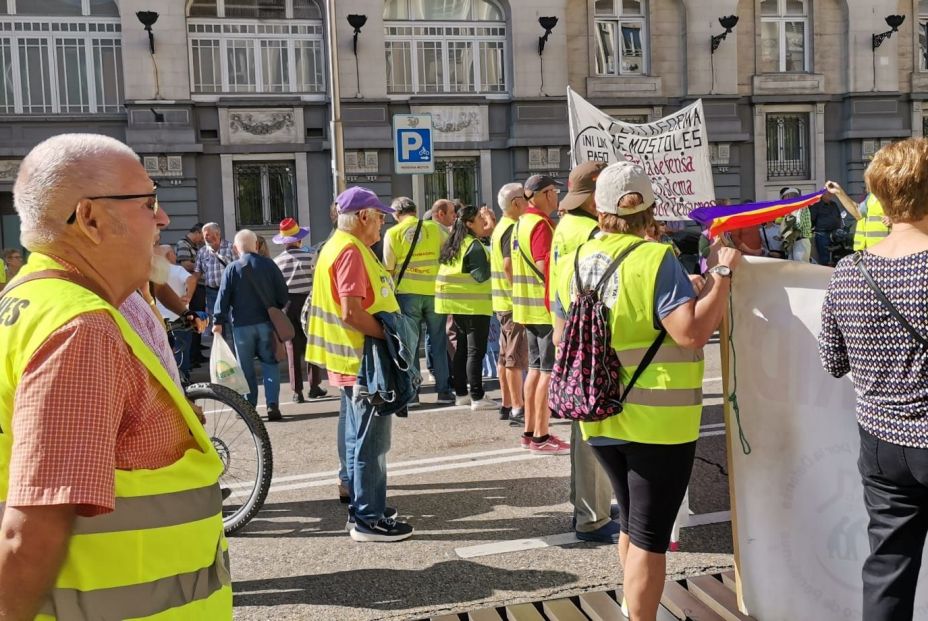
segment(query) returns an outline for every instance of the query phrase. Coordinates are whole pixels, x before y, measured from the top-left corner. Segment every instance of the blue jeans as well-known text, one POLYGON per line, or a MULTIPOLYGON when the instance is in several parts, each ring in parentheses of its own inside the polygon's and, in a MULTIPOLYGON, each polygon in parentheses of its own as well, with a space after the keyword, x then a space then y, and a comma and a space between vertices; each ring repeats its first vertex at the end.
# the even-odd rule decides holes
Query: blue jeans
POLYGON ((339 453, 345 456, 347 484, 350 495, 349 507, 358 519, 374 524, 382 518, 386 505, 386 486, 387 480, 386 455, 390 448, 392 423, 392 416, 376 416, 369 404, 353 401, 353 387, 342 387, 341 406, 346 415, 339 418, 339 453), (344 430, 342 430, 342 419, 344 419, 344 430))
POLYGON ((174 348, 174 358, 179 370, 182 374, 187 373, 191 370, 191 361, 190 357, 193 332, 190 330, 177 329, 170 331, 175 341, 174 348))
MULTIPOLYGON (((396 297, 399 304, 401 313, 412 319, 419 328, 420 333, 419 344, 421 344, 423 336, 421 330, 422 320, 426 322, 427 333, 428 337, 426 345, 436 383, 436 393, 451 392, 449 377, 449 363, 447 351, 447 336, 446 331, 447 315, 435 313, 434 296, 414 294, 397 294, 396 297)), ((416 369, 420 370, 420 362, 418 352, 415 357, 416 369)))
POLYGON ((280 378, 279 369, 273 339, 273 328, 270 322, 244 326, 238 326, 234 328, 234 337, 236 353, 239 363, 242 368, 249 387, 249 392, 246 398, 253 407, 257 405, 258 390, 254 364, 254 358, 257 356, 262 366, 262 374, 265 391, 266 402, 269 406, 279 404, 280 378))

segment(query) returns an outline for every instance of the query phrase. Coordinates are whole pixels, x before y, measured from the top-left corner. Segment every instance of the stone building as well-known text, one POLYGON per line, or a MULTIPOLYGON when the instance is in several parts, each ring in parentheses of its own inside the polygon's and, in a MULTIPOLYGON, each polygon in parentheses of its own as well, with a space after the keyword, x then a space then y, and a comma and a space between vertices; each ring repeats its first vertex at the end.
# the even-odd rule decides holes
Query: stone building
MULTIPOLYGON (((600 108, 626 120, 654 120, 702 97, 707 115, 718 198, 772 198, 784 184, 810 191, 832 177, 860 196, 866 161, 882 143, 924 132, 922 103, 928 93, 926 36, 928 1, 848 0, 337 0, 334 19, 348 183, 368 184, 385 198, 406 193, 423 205, 443 196, 493 204, 499 185, 541 171, 564 179, 570 166, 565 94, 568 85, 600 108), (433 175, 394 175, 391 121, 394 113, 431 112, 435 128, 437 167, 433 175), (723 33, 718 18, 736 14, 739 22, 712 53, 712 36, 723 33), (558 17, 540 53, 541 17, 558 17), (873 38, 889 29, 885 17, 906 16, 892 37, 873 38), (348 15, 365 17, 356 35, 348 15)), ((17 245, 18 227, 10 191, 19 160, 39 139, 65 131, 96 131, 120 138, 135 148, 160 187, 158 196, 172 218, 170 240, 195 221, 216 220, 229 232, 237 228, 271 229, 287 214, 311 224, 316 241, 326 236, 332 191, 327 18, 322 0, 0 0, 0 234, 3 246, 17 245), (158 12, 149 37, 142 24, 146 11, 158 12)))

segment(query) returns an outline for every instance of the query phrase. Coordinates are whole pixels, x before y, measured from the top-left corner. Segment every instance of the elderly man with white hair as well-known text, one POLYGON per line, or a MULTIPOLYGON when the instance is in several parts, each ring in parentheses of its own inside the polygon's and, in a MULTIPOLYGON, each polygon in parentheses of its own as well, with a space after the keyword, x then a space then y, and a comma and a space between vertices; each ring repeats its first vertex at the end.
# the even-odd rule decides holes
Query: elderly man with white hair
POLYGON ((169 220, 158 204, 153 184, 133 150, 112 138, 88 134, 64 134, 39 143, 23 160, 14 188, 14 204, 21 220, 21 242, 31 253, 28 263, 0 295, 0 348, 8 362, 0 368, 0 611, 7 618, 144 618, 155 617, 232 619, 232 601, 218 481, 223 465, 179 387, 170 378, 154 353, 116 310, 132 293, 148 284, 154 236, 169 220))
POLYGON ((492 307, 500 324, 499 355, 498 363, 502 401, 500 418, 509 420, 511 426, 523 426, 524 420, 523 373, 527 370, 528 362, 527 343, 524 326, 513 322, 511 241, 515 225, 528 203, 521 183, 513 182, 505 185, 499 190, 497 200, 503 214, 492 234, 490 243, 492 307))
MULTIPOLYGON (((201 281, 205 289, 205 296, 206 312, 212 317, 223 273, 226 267, 238 257, 233 246, 228 240, 223 239, 221 230, 218 224, 213 221, 202 226, 204 245, 198 250, 194 264, 194 272, 201 281)), ((229 335, 226 333, 226 340, 229 341, 229 335)))
POLYGON ((225 325, 231 324, 237 357, 245 375, 249 388, 247 399, 253 406, 257 405, 258 396, 257 381, 253 361, 256 355, 262 367, 262 376, 269 421, 283 420, 279 407, 280 376, 276 351, 276 336, 268 312, 268 304, 283 310, 289 301, 288 289, 280 269, 272 260, 257 253, 257 235, 246 228, 235 235, 234 246, 241 258, 228 266, 223 273, 214 310, 214 334, 221 334, 225 325))
POLYGON ((386 215, 393 215, 396 210, 383 204, 375 193, 367 188, 351 187, 337 197, 338 222, 337 229, 326 243, 319 255, 311 301, 306 359, 327 369, 330 385, 342 388, 338 430, 338 450, 342 468, 339 473, 349 491, 349 514, 346 526, 355 541, 400 541, 412 536, 413 527, 396 519, 397 510, 386 506, 386 454, 390 447, 392 416, 376 416, 373 407, 368 401, 354 399, 354 386, 360 369, 366 337, 384 340, 384 327, 373 314, 381 312, 396 313, 400 310, 390 273, 369 248, 379 240, 386 215))

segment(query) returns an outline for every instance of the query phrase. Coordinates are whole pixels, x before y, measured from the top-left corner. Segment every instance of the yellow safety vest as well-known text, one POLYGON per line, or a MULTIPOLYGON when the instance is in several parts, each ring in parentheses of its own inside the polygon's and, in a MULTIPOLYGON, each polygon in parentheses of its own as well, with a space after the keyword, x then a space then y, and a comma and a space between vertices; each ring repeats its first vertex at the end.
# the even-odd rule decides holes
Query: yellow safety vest
POLYGON ((6 273, 6 266, 3 260, 0 258, 0 284, 5 284, 7 280, 6 273))
MULTIPOLYGON (((48 278, 27 282, 10 291, 0 302, 0 348, 7 360, 0 368, 0 503, 8 498, 15 391, 30 358, 52 333, 79 315, 106 310, 118 326, 127 346, 169 395, 188 426, 197 446, 171 465, 159 469, 115 470, 115 511, 105 515, 76 518, 63 565, 36 619, 129 619, 188 620, 232 618, 232 594, 221 512, 222 496, 217 482, 224 466, 184 396, 148 346, 115 308, 92 292, 62 279, 48 278)), ((34 252, 19 274, 25 275, 43 269, 64 269, 55 260, 34 252)))
POLYGON ((525 325, 541 325, 550 324, 551 320, 549 312, 545 306, 545 282, 536 272, 534 262, 528 262, 532 260, 531 243, 531 234, 537 223, 546 221, 537 214, 528 213, 521 215, 513 230, 511 255, 513 274, 513 322, 525 325))
MULTIPOLYGON (((404 275, 396 289, 396 293, 404 294, 435 295, 435 281, 438 273, 439 259, 443 236, 439 225, 433 221, 423 221, 418 240, 404 275)), ((419 218, 408 217, 386 231, 386 236, 396 259, 396 264, 391 273, 395 281, 398 276, 401 268, 410 250, 419 218)))
MULTIPOLYGON (((599 422, 581 423, 583 438, 602 437, 651 444, 680 444, 694 441, 698 438, 702 406, 703 351, 680 348, 668 335, 651 362, 641 375, 628 395, 623 412, 599 422)), ((604 300, 610 307, 609 317, 612 344, 621 362, 621 381, 626 384, 660 331, 654 327, 655 307, 654 300, 657 275, 660 265, 670 249, 667 245, 651 242, 638 247, 622 262, 604 292, 604 300)), ((583 286, 591 286, 588 269, 594 268, 594 279, 625 249, 641 238, 623 234, 610 234, 586 243, 578 249, 583 286)), ((562 258, 556 295, 567 309, 574 294, 574 253, 562 258)))
POLYGON ((857 222, 854 239, 854 250, 857 251, 866 249, 883 240, 889 233, 889 228, 882 223, 884 212, 882 206, 877 198, 872 194, 868 194, 866 201, 867 213, 862 219, 857 222))
POLYGON ((491 315, 493 311, 491 285, 490 279, 479 284, 471 274, 463 271, 464 257, 472 245, 476 244, 487 254, 487 249, 479 240, 468 234, 463 241, 455 257, 451 263, 440 265, 436 282, 435 305, 435 313, 474 315, 491 315))
MULTIPOLYGON (((569 212, 561 218, 554 232, 553 238, 549 278, 552 283, 558 283, 558 267, 560 259, 571 253, 584 243, 589 240, 594 231, 598 229, 598 222, 595 218, 578 215, 569 212)), ((550 317, 553 326, 555 316, 553 310, 550 317)))
POLYGON ((369 248, 352 234, 337 229, 324 246, 318 257, 313 286, 307 339, 306 360, 324 367, 330 371, 346 375, 355 375, 359 372, 364 344, 364 334, 346 324, 341 318, 341 304, 333 297, 334 263, 346 248, 353 245, 360 251, 374 294, 374 302, 367 310, 371 314, 379 312, 398 312, 399 308, 394 292, 393 281, 386 269, 369 248))
POLYGON ((506 275, 503 267, 505 258, 502 252, 502 237, 515 226, 516 220, 504 215, 495 228, 491 237, 490 259, 491 265, 491 274, 492 308, 494 312, 509 312, 513 311, 512 296, 512 286, 506 275))

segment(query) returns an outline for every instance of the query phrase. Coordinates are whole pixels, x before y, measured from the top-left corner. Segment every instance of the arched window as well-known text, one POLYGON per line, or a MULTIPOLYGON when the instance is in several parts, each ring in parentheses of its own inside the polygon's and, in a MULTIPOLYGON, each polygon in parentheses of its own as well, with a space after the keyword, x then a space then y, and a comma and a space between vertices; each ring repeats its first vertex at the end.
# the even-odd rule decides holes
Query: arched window
POLYGON ((0 113, 14 114, 73 114, 122 112, 123 86, 120 21, 117 6, 113 0, 14 0, 9 3, 1 1, 0 20, 0 113))
POLYGON ((594 5, 595 37, 595 70, 598 75, 640 75, 645 73, 647 64, 646 8, 644 0, 595 0, 594 5))
POLYGON ((764 73, 789 72, 802 72, 810 70, 808 49, 809 27, 809 2, 805 0, 760 0, 761 30, 760 71, 764 73))
POLYGON ((315 0, 191 0, 188 13, 192 91, 197 93, 323 93, 325 89, 322 10, 315 0))
POLYGON ((387 88, 389 93, 503 93, 507 91, 506 65, 507 49, 505 13, 499 5, 489 0, 387 0, 384 6, 387 88))

